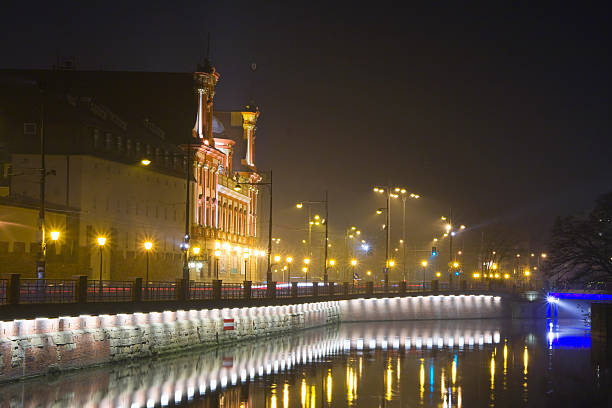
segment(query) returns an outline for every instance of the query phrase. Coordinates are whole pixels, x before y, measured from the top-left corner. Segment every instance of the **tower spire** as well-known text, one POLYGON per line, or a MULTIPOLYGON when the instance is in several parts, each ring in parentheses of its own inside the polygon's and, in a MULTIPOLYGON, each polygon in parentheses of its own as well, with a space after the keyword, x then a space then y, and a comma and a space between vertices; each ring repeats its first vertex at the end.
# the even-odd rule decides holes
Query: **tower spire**
POLYGON ((208 33, 207 48, 206 56, 202 64, 198 64, 197 70, 194 74, 194 89, 197 95, 197 111, 196 120, 192 132, 193 138, 202 139, 204 144, 214 146, 214 140, 212 134, 213 100, 215 92, 215 86, 220 76, 216 71, 215 67, 210 63, 210 33, 208 33))

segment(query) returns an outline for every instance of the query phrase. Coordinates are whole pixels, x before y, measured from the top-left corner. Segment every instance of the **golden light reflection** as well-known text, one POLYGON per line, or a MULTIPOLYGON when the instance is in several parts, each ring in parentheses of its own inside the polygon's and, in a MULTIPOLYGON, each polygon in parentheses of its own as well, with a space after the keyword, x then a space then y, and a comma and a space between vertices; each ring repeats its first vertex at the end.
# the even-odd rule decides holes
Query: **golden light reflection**
POLYGON ((460 386, 458 387, 457 396, 457 407, 460 408, 462 407, 462 390, 460 386))
POLYGON ((306 380, 304 379, 302 379, 301 388, 301 406, 304 408, 306 408, 307 387, 306 380))
POLYGON ((332 381, 333 383, 331 372, 331 368, 329 371, 328 369, 327 382, 327 401, 330 405, 332 401, 332 381))
POLYGON ((503 360, 504 373, 504 377, 507 373, 507 355, 508 353, 507 348, 507 344, 504 344, 503 354, 504 362, 503 360))
POLYGON ((399 388, 400 376, 400 367, 401 369, 400 362, 400 358, 398 355, 397 360, 397 366, 396 370, 397 376, 397 382, 399 388))
POLYGON ((425 378, 424 365, 424 361, 425 360, 421 359, 420 372, 419 376, 420 382, 420 396, 421 402, 423 399, 424 388, 425 378))
POLYGON ((494 388, 494 384, 495 368, 495 360, 493 352, 491 356, 490 366, 491 380, 490 378, 491 384, 491 390, 495 389, 494 388))
POLYGON ((445 371, 443 367, 441 370, 441 382, 440 389, 441 395, 445 400, 445 393, 446 389, 445 380, 445 371))
POLYGON ((357 377, 352 367, 348 366, 347 369, 347 399, 350 404, 356 397, 356 393, 357 377))
POLYGON ((289 406, 289 384, 285 383, 284 385, 283 392, 283 408, 288 408, 289 406))
POLYGON ((312 384, 311 389, 310 408, 316 408, 316 389, 314 385, 313 386, 312 384))
POLYGON ((363 376, 362 375, 363 361, 363 357, 360 356, 359 359, 359 377, 363 376))
POLYGON ((524 348, 523 358, 524 366, 524 375, 527 375, 528 369, 528 350, 526 345, 524 348))
POLYGON ((271 398, 270 399, 270 404, 271 408, 277 408, 277 399, 276 395, 272 394, 271 398))
POLYGON ((452 384, 454 385, 456 382, 457 364, 457 360, 453 360, 451 374, 452 384))
POLYGON ((386 387, 385 398, 387 401, 391 401, 392 397, 392 374, 391 363, 390 359, 389 359, 385 373, 385 379, 386 387))

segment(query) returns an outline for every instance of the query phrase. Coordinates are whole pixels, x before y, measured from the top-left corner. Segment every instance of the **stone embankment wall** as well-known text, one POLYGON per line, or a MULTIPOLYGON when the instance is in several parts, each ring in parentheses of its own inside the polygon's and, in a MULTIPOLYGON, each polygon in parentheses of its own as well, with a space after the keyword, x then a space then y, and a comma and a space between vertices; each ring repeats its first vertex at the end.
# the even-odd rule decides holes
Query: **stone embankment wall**
POLYGON ((174 311, 110 315, 46 318, 0 322, 0 382, 44 374, 55 371, 61 371, 175 351, 180 351, 197 346, 213 346, 260 337, 270 336, 301 329, 326 325, 340 321, 340 308, 338 302, 321 302, 316 303, 282 306, 204 310, 174 311), (234 319, 234 330, 224 330, 224 319, 234 319))
POLYGON ((223 309, 155 312, 109 315, 45 318, 0 322, 0 381, 6 381, 60 371, 184 350, 198 346, 215 346, 341 322, 441 319, 469 319, 498 318, 510 315, 499 297, 485 296, 460 295, 456 296, 423 296, 368 299, 359 299, 277 306, 223 309), (233 330, 224 330, 224 319, 234 319, 233 330))

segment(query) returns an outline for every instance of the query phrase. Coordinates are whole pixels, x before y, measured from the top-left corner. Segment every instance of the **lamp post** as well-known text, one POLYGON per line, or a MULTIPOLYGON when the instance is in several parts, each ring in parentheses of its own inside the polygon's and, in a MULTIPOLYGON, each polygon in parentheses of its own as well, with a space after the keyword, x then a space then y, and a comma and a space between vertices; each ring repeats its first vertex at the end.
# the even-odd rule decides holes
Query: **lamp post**
POLYGON ((351 261, 352 271, 352 279, 353 287, 355 284, 355 271, 357 263, 357 261, 356 259, 352 259, 351 261))
POLYGON ((395 191, 401 193, 402 201, 402 239, 401 241, 403 254, 402 255, 402 267, 403 281, 406 282, 406 219, 406 203, 408 198, 419 199, 421 195, 412 193, 408 194, 407 190, 404 188, 395 188, 395 191))
MULTIPOLYGON (((448 221, 445 227, 445 232, 446 230, 445 236, 449 236, 449 288, 453 289, 452 288, 452 283, 453 279, 452 274, 452 266, 454 261, 453 244, 453 238, 457 232, 453 229, 452 208, 449 211, 449 218, 443 216, 441 217, 442 221, 448 221)), ((463 230, 467 227, 464 225, 460 225, 459 230, 463 230)))
POLYGON ((295 206, 301 210, 304 204, 308 204, 308 257, 312 257, 311 250, 311 232, 312 224, 310 218, 311 211, 310 206, 312 204, 324 204, 325 208, 325 217, 323 221, 325 225, 325 231, 324 254, 324 282, 328 282, 327 258, 328 260, 328 227, 329 223, 328 202, 328 193, 326 189, 325 195, 323 200, 302 201, 295 206))
MULTIPOLYGON (((354 241, 349 245, 349 240, 354 240, 356 234, 357 236, 361 233, 356 226, 352 226, 347 229, 344 236, 345 242, 346 255, 345 259, 345 263, 347 266, 350 262, 350 260, 354 254, 354 245, 354 241), (349 250, 351 247, 353 250, 349 250)), ((343 268, 343 274, 347 271, 343 268)))
POLYGON ((423 292, 425 288, 425 277, 426 269, 428 265, 428 261, 427 260, 423 260, 421 261, 421 265, 423 268, 423 274, 422 287, 423 292))
POLYGON ((218 249, 216 249, 214 253, 215 257, 215 279, 218 280, 219 278, 219 258, 221 255, 221 251, 218 249))
POLYGON ((149 274, 149 253, 151 250, 153 246, 152 242, 148 241, 144 242, 144 246, 146 253, 146 275, 145 288, 145 292, 148 292, 149 274))
POLYGON ((290 256, 289 255, 286 259, 288 269, 287 276, 287 281, 290 282, 291 280, 291 265, 293 261, 293 258, 290 256))
POLYGON ((248 251, 245 250, 243 253, 244 261, 244 281, 247 281, 247 277, 248 263, 249 255, 248 251))
POLYGON ((273 182, 272 171, 270 171, 270 182, 240 182, 235 185, 234 190, 240 191, 243 185, 248 185, 261 186, 265 185, 269 186, 270 197, 269 210, 268 242, 267 255, 267 264, 266 281, 271 283, 272 279, 271 261, 272 241, 272 231, 273 209, 273 182))
POLYGON ((102 288, 103 266, 103 248, 106 242, 106 238, 104 237, 99 237, 98 236, 97 241, 99 247, 100 259, 99 280, 99 292, 101 296, 103 291, 102 288))
POLYGON ((389 270, 389 258, 390 236, 390 202, 392 197, 399 197, 391 191, 391 187, 388 186, 383 188, 378 187, 374 187, 373 191, 381 194, 386 193, 386 207, 377 209, 377 214, 381 214, 384 210, 386 213, 386 218, 385 229, 386 233, 385 252, 385 263, 383 271, 384 279, 384 285, 386 289, 388 286, 389 278, 388 274, 389 270))
POLYGON ((305 281, 308 282, 308 271, 310 262, 310 258, 305 258, 303 262, 304 262, 305 266, 303 269, 306 275, 305 276, 305 281))

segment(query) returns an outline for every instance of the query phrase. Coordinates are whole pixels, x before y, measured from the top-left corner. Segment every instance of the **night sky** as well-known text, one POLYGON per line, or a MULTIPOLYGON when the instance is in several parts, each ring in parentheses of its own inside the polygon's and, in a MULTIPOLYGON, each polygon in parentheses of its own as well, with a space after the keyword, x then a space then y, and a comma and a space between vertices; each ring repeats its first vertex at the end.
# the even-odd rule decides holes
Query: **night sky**
MULTIPOLYGON (((363 6, 302 2, 299 8, 279 2, 198 2, 188 7, 165 1, 162 6, 132 1, 115 3, 44 2, 5 6, 0 16, 0 68, 50 68, 58 56, 76 56, 78 69, 192 72, 205 53, 207 32, 212 36, 211 60, 221 74, 215 104, 218 109, 237 109, 253 98, 262 110, 256 142, 256 162, 259 168, 275 170, 275 234, 289 241, 305 223, 294 202, 322 198, 325 189, 329 189, 331 226, 336 233, 354 223, 373 237, 383 220, 375 218, 374 210, 385 202, 371 191, 373 186, 390 182, 422 195, 424 199, 408 204, 408 228, 411 244, 423 248, 440 229, 439 217, 452 207, 459 223, 465 223, 474 238, 485 227, 499 222, 524 235, 526 248, 542 246, 555 215, 586 212, 597 195, 612 190, 612 138, 610 134, 610 10, 597 8, 533 8, 527 3, 505 7, 477 8, 434 6, 394 8, 383 2, 368 2, 363 6), (258 65, 254 74, 248 67, 253 61, 258 65)), ((400 219, 393 217, 394 234, 400 231, 400 219)), ((394 203, 394 215, 400 215, 400 205, 394 203)))

